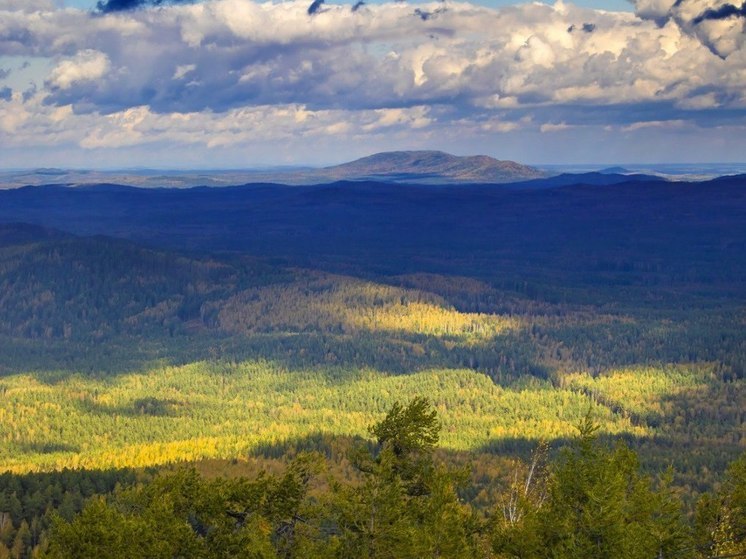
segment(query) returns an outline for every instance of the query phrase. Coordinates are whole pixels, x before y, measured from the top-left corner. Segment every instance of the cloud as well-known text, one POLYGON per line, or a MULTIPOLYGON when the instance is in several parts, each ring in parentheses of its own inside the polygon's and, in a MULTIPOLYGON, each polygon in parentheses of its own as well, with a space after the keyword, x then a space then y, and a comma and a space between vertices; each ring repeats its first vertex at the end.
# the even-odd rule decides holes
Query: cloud
POLYGON ((109 59, 104 53, 89 49, 80 52, 71 58, 60 61, 54 69, 49 77, 48 83, 55 89, 68 90, 74 86, 100 79, 105 75, 109 68, 109 59))
POLYGON ((55 2, 52 0, 0 0, 0 12, 5 11, 20 11, 30 13, 41 11, 52 11, 55 7, 55 2))
POLYGON ((325 1, 326 0, 313 0, 312 4, 309 6, 307 11, 308 15, 313 15, 317 13, 321 8, 325 1))
POLYGON ((177 66, 174 72, 172 79, 175 80, 180 80, 186 76, 194 71, 198 67, 194 64, 185 64, 177 66))
POLYGON ((440 7, 436 9, 431 11, 430 11, 419 8, 414 9, 414 15, 418 17, 423 21, 427 21, 435 17, 439 14, 447 11, 447 7, 440 7))
POLYGON ((743 50, 746 30, 746 1, 740 5, 730 3, 726 0, 635 0, 635 13, 641 18, 655 21, 660 27, 671 21, 685 33, 696 38, 713 53, 724 59, 737 52, 743 50))
POLYGON ((622 132, 629 132, 643 129, 658 128, 680 128, 686 126, 688 122, 681 120, 669 120, 665 121, 650 121, 636 122, 622 128, 622 132))
POLYGON ((708 8, 698 16, 692 20, 693 25, 697 25, 707 20, 720 20, 735 17, 746 17, 746 1, 739 8, 731 4, 724 4, 716 8, 708 8))
POLYGON ((96 5, 96 9, 103 13, 118 12, 139 9, 139 8, 160 6, 166 4, 173 4, 191 0, 99 0, 96 5))
POLYGON ((540 126, 540 132, 542 133, 563 132, 573 127, 563 122, 560 123, 545 123, 540 126))
POLYGON ((260 3, 249 0, 210 0, 203 2, 151 2, 134 9, 93 14, 77 9, 5 10, 0 18, 0 52, 49 62, 37 89, 30 88, 21 98, 4 99, 5 130, 14 129, 13 138, 0 136, 0 143, 29 141, 31 133, 92 150, 170 141, 180 145, 238 145, 252 137, 280 141, 268 123, 289 135, 294 126, 304 135, 339 136, 353 141, 384 130, 418 139, 471 135, 558 131, 577 133, 596 127, 618 130, 644 122, 692 122, 694 126, 713 126, 726 116, 734 127, 746 118, 746 60, 741 35, 722 31, 744 20, 728 6, 700 0, 638 0, 636 13, 597 11, 559 2, 553 5, 531 3, 496 9, 465 3, 422 3, 415 9, 405 3, 370 4, 355 10, 349 5, 302 1, 260 3), (720 38, 706 43, 698 34, 718 32, 720 38), (64 123, 86 132, 78 134, 64 130, 64 123), (247 129, 234 129, 235 121, 247 129))

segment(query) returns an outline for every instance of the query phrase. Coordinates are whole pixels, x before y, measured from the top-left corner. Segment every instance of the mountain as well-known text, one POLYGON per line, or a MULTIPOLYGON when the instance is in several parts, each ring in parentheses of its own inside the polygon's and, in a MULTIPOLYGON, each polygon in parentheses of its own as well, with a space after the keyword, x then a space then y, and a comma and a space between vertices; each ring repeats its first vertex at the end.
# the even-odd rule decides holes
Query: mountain
POLYGON ((251 183, 278 183, 290 185, 306 185, 343 180, 368 180, 430 184, 479 183, 503 183, 529 180, 549 176, 546 172, 510 161, 502 161, 486 156, 461 157, 438 151, 396 151, 376 154, 343 164, 324 168, 296 168, 281 167, 265 169, 256 169, 205 171, 121 170, 117 171, 40 169, 23 171, 0 171, 0 190, 30 185, 41 185, 51 183, 51 176, 56 184, 83 185, 107 183, 143 187, 185 188, 199 186, 221 187, 251 183))
POLYGON ((666 178, 653 175, 633 173, 635 174, 625 174, 613 172, 599 171, 600 172, 576 173, 565 173, 558 175, 542 178, 529 180, 511 184, 511 187, 523 189, 542 189, 583 185, 606 186, 628 183, 645 182, 659 182, 663 183, 668 182, 666 178))
POLYGON ((20 244, 30 244, 69 237, 69 235, 56 230, 44 228, 40 226, 22 223, 2 223, 0 226, 0 249, 9 246, 20 244))
POLYGON ((511 161, 501 161, 485 155, 469 156, 457 156, 439 151, 396 151, 379 153, 350 162, 320 170, 319 173, 337 180, 381 179, 394 182, 447 183, 506 183, 545 177, 546 173, 534 168, 511 161))
POLYGON ((599 170, 598 173, 605 174, 617 174, 624 175, 633 174, 633 172, 621 166, 612 166, 599 170))

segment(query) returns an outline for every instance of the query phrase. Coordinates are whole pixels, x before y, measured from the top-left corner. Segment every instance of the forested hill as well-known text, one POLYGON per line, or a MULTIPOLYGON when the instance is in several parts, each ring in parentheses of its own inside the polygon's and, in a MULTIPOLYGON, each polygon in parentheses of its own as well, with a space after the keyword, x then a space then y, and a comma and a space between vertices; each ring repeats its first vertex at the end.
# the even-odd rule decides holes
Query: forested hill
MULTIPOLYGON (((746 181, 739 177, 695 184, 638 179, 632 182, 519 188, 494 186, 419 186, 377 183, 340 183, 303 187, 263 184, 221 189, 149 190, 112 185, 32 187, 0 191, 0 471, 13 471, 0 477, 0 557, 22 557, 45 550, 60 558, 92 534, 88 520, 117 537, 111 526, 130 526, 139 534, 165 533, 148 529, 165 518, 196 518, 189 509, 163 512, 162 499, 131 501, 127 490, 106 501, 94 498, 81 517, 73 517, 91 494, 112 492, 116 479, 131 483, 132 472, 16 477, 26 472, 158 466, 189 460, 205 470, 255 467, 311 449, 326 453, 337 480, 344 479, 355 459, 350 444, 398 401, 427 396, 442 420, 441 453, 449 462, 468 452, 474 466, 462 496, 478 510, 496 510, 510 497, 517 456, 528 457, 541 439, 559 447, 590 412, 602 438, 625 439, 639 454, 644 471, 660 473, 673 464, 673 484, 689 505, 722 478, 726 465, 744 452, 746 396, 746 181), (122 504, 137 502, 145 517, 122 516, 122 504), (47 532, 56 509, 71 524, 56 522, 62 532, 47 532)), ((210 518, 228 530, 207 532, 227 538, 260 534, 250 522, 240 530, 221 500, 239 486, 263 500, 274 491, 275 477, 260 476, 255 483, 205 485, 210 518)), ((616 481, 591 488, 644 488, 634 456, 620 447, 613 455, 591 452, 591 470, 570 471, 610 473, 616 481)), ((550 549, 539 528, 563 525, 563 510, 551 508, 525 531, 506 530, 489 543, 499 556, 517 542, 537 542, 537 549, 550 549)), ((417 506, 434 502, 404 497, 389 509, 403 512, 400 527, 432 517, 417 506)), ((354 523, 369 513, 355 504, 361 477, 351 479, 350 491, 333 501, 333 515, 349 505, 354 523)), ((705 546, 719 529, 717 501, 704 501, 705 546)), ((285 518, 260 508, 257 523, 285 531, 285 518)), ((176 476, 141 488, 182 499, 167 486, 176 476)), ((204 527, 173 519, 173 526, 191 527, 200 543, 204 527)), ((462 527, 487 526, 469 512, 462 527)), ((627 502, 605 492, 601 504, 627 502)), ((370 495, 393 495, 384 483, 370 495)), ((321 514, 318 529, 336 524, 321 514)), ((569 501, 560 492, 554 503, 561 508, 569 501)))
POLYGON ((144 336, 154 328, 172 334, 178 324, 182 328, 198 315, 200 307, 205 302, 226 297, 242 289, 271 281, 282 274, 250 258, 217 259, 189 256, 175 252, 151 249, 125 241, 102 236, 82 238, 58 231, 25 224, 0 225, 0 334, 30 339, 103 340, 116 333, 127 332, 144 336))
POLYGON ((396 395, 423 388, 445 408, 454 410, 447 441, 456 448, 525 449, 532 438, 569 436, 573 423, 591 406, 604 418, 603 432, 633 436, 644 449, 644 460, 660 464, 676 456, 681 484, 704 484, 742 449, 746 339, 743 327, 746 220, 743 182, 737 179, 694 185, 647 182, 609 186, 574 186, 531 191, 497 190, 491 187, 427 187, 342 183, 312 187, 256 185, 226 189, 144 190, 116 186, 27 188, 0 193, 0 216, 44 225, 7 224, 0 229, 0 351, 9 443, 0 463, 20 470, 82 464, 129 466, 143 444, 166 444, 170 450, 134 459, 139 465, 182 457, 229 456, 266 438, 305 436, 322 424, 329 405, 349 415, 331 431, 353 433, 396 395), (232 390, 240 401, 276 402, 271 406, 294 411, 278 423, 259 408, 225 408, 222 390, 232 390), (79 442, 100 429, 105 417, 136 422, 133 429, 89 447, 79 442), (33 430, 13 435, 26 419, 27 397, 37 414, 33 430), (57 408, 76 420, 76 430, 54 428, 57 408), (245 440, 242 425, 262 425, 271 420, 264 433, 245 440), (164 416, 153 442, 150 408, 164 416), (198 405, 207 417, 180 412, 198 405), (104 379, 124 377, 122 390, 104 379), (172 396, 154 402, 148 399, 165 390, 172 396))
POLYGON ((613 290, 618 299, 631 290, 635 299, 657 300, 662 296, 704 293, 727 297, 743 297, 742 277, 746 274, 746 178, 738 177, 702 183, 676 183, 641 181, 603 186, 577 185, 535 190, 516 190, 482 186, 425 187, 366 183, 338 183, 305 187, 251 185, 221 189, 156 190, 106 186, 78 188, 54 186, 25 188, 0 192, 0 221, 33 223, 83 235, 109 235, 169 248, 210 251, 236 251, 273 258, 288 264, 367 276, 426 272, 477 277, 499 287, 554 301, 587 299, 596 290, 613 290))

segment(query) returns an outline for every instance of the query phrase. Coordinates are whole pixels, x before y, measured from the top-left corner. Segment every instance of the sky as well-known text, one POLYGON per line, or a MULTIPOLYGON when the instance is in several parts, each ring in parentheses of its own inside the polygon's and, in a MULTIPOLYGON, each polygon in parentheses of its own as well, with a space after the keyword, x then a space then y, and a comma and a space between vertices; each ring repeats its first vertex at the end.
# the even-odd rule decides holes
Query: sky
POLYGON ((733 4, 728 0, 597 0, 514 3, 509 0, 347 3, 319 0, 272 2, 225 0, 0 0, 0 168, 70 167, 75 168, 244 168, 273 165, 324 165, 338 163, 380 151, 407 149, 438 149, 461 155, 480 154, 532 164, 746 162, 746 4, 733 4))

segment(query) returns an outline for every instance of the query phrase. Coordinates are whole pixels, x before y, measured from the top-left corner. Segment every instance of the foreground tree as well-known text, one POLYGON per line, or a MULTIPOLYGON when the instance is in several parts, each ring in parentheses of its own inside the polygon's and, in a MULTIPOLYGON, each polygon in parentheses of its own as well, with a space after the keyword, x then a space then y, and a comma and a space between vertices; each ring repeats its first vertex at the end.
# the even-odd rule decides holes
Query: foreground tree
POLYGON ((319 462, 311 456, 302 454, 281 477, 261 475, 255 480, 240 479, 207 481, 190 468, 157 478, 150 484, 123 491, 108 503, 102 498, 93 499, 70 523, 57 518, 53 527, 47 557, 57 559, 171 559, 176 557, 186 559, 204 559, 238 557, 265 559, 292 557, 296 542, 296 527, 306 500, 308 483, 319 462))
POLYGON ((746 556, 746 453, 741 458, 731 464, 726 474, 725 479, 719 491, 713 495, 705 495, 698 504, 697 511, 696 534, 697 546, 703 557, 715 557, 746 556))
POLYGON ((311 497, 308 483, 321 466, 311 455, 301 455, 292 462, 283 477, 261 475, 255 480, 240 479, 208 481, 188 469, 156 478, 153 482, 120 492, 111 500, 93 499, 73 521, 55 520, 47 557, 55 559, 165 559, 169 558, 202 559, 239 557, 270 559, 357 557, 364 559, 446 557, 456 559, 478 557, 478 525, 468 507, 460 503, 455 489, 467 476, 450 471, 435 462, 433 455, 440 427, 436 413, 426 399, 416 398, 405 406, 396 403, 382 421, 369 429, 377 444, 360 446, 352 457, 359 473, 359 482, 344 484, 332 482, 330 491, 311 497))
POLYGON ((396 403, 382 421, 369 429, 377 439, 374 448, 359 447, 353 456, 353 462, 363 478, 359 486, 336 486, 333 509, 339 532, 337 557, 356 557, 368 559, 446 557, 455 559, 479 557, 478 525, 468 507, 459 502, 456 488, 467 479, 463 472, 453 472, 435 462, 433 451, 439 439, 440 426, 436 413, 425 398, 415 398, 406 406, 396 403))
MULTIPOLYGON (((733 464, 718 494, 701 499, 695 539, 682 517, 680 499, 670 488, 668 475, 657 481, 641 473, 635 453, 622 444, 610 448, 598 441, 597 427, 588 416, 580 425, 578 437, 552 461, 545 445, 541 445, 529 463, 517 470, 489 525, 471 507, 460 502, 457 491, 468 481, 467 472, 448 469, 434 457, 440 425, 429 401, 417 397, 405 405, 395 404, 383 420, 369 428, 375 440, 359 446, 350 455, 356 474, 345 482, 318 476, 325 464, 317 455, 300 454, 280 476, 208 480, 186 468, 117 493, 111 498, 94 497, 77 517, 54 520, 46 555, 50 559, 329 559, 486 559, 491 557, 533 559, 694 559, 698 549, 702 557, 727 557, 746 552, 746 456, 733 464)), ((18 551, 6 546, 0 552, 15 558, 18 551)), ((20 541, 28 531, 7 538, 20 541)))
POLYGON ((579 435, 554 464, 548 467, 545 482, 547 486, 546 498, 524 501, 521 518, 511 520, 504 514, 497 514, 492 546, 500 557, 570 559, 620 559, 683 558, 691 556, 691 547, 678 500, 664 479, 656 490, 651 479, 641 474, 636 454, 621 444, 610 451, 600 443, 596 434, 597 428, 587 416, 579 427, 579 435))

